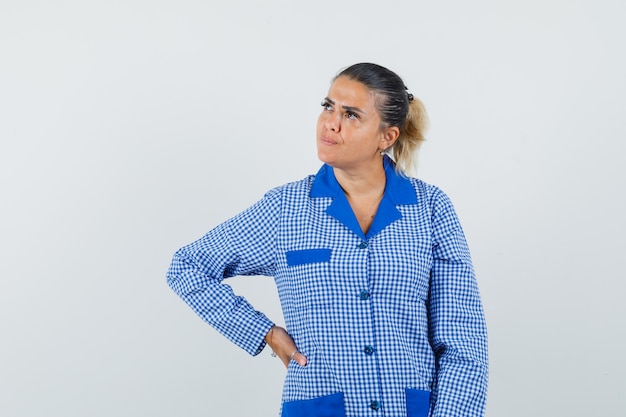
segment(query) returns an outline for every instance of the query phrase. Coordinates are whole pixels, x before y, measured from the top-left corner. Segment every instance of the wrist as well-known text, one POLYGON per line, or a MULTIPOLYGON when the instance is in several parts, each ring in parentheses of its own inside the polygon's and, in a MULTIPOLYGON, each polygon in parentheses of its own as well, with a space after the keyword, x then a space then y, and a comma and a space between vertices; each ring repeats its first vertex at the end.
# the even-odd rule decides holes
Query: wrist
POLYGON ((271 355, 271 356, 275 357, 277 356, 275 352, 272 344, 273 338, 274 328, 277 326, 273 325, 275 326, 272 326, 266 335, 264 339, 266 343, 270 348, 272 350, 271 355))
POLYGON ((267 344, 271 345, 273 336, 274 328, 277 326, 273 325, 266 334, 264 338, 264 339, 267 344))

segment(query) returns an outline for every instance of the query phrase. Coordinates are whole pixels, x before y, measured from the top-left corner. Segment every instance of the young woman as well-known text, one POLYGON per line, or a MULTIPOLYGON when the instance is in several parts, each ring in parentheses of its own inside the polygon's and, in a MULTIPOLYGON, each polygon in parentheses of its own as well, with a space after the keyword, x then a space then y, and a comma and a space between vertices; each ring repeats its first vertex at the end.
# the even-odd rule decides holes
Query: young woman
POLYGON ((261 352, 267 343, 287 367, 281 414, 285 417, 435 416, 440 417, 483 416, 487 386, 487 335, 479 293, 464 235, 450 200, 440 189, 404 174, 410 171, 427 122, 424 108, 394 72, 375 64, 363 63, 351 66, 337 74, 323 102, 317 128, 318 157, 324 164, 316 175, 270 190, 262 200, 176 252, 167 276, 170 287, 206 321, 253 356, 261 352), (238 275, 265 275, 275 277, 287 329, 281 328, 234 293, 222 280, 238 275))

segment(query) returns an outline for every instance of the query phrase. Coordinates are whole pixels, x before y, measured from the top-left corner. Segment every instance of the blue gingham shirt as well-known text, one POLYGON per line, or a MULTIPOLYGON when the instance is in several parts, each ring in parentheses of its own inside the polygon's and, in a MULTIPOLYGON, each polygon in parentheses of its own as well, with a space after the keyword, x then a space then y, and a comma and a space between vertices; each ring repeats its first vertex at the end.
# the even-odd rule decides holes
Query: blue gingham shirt
POLYGON ((487 388, 487 336, 480 298, 466 241, 450 200, 442 191, 419 180, 396 174, 392 161, 385 157, 386 189, 368 234, 363 234, 331 167, 325 164, 316 175, 271 190, 256 204, 220 225, 195 242, 180 249, 175 255, 167 275, 169 285, 205 320, 237 345, 255 356, 265 347, 264 337, 274 323, 242 298, 235 295, 222 279, 239 275, 267 275, 275 278, 287 328, 299 349, 309 360, 305 368, 291 360, 283 386, 282 417, 381 417, 466 417, 483 415, 487 388))

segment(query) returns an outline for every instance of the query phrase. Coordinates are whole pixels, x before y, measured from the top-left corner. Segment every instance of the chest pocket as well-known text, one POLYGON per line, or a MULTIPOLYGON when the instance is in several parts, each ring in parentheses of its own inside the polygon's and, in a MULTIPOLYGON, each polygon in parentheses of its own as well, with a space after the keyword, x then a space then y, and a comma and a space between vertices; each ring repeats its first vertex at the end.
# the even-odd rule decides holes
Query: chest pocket
POLYGON ((295 266, 316 263, 329 262, 331 255, 331 249, 322 248, 320 249, 313 249, 295 250, 286 252, 286 258, 288 266, 295 266))
POLYGON ((298 310, 307 310, 312 307, 328 303, 337 289, 334 286, 332 276, 332 268, 331 264, 333 251, 329 248, 312 248, 308 249, 291 250, 286 252, 286 265, 285 274, 286 282, 289 287, 289 291, 294 307, 298 310))

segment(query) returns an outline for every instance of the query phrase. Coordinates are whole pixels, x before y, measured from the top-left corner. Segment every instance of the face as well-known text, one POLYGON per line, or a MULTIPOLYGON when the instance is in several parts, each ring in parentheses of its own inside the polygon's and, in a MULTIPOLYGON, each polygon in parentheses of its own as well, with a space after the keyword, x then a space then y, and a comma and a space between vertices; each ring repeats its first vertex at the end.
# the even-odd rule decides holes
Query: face
POLYGON ((385 149, 392 145, 400 131, 395 127, 381 127, 381 119, 376 108, 374 95, 361 83, 345 77, 339 77, 334 81, 329 90, 328 95, 322 102, 322 112, 318 118, 317 129, 317 142, 318 156, 320 160, 336 168, 343 169, 360 169, 369 167, 380 162, 380 150, 385 149))

